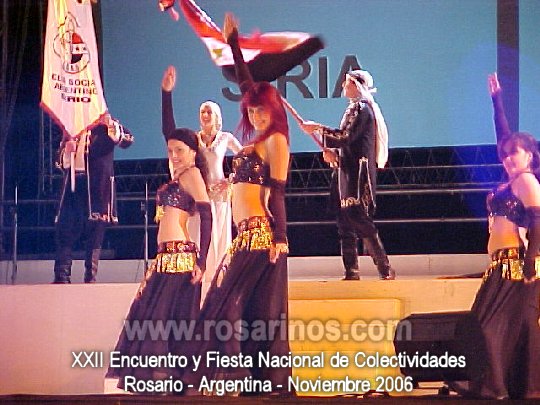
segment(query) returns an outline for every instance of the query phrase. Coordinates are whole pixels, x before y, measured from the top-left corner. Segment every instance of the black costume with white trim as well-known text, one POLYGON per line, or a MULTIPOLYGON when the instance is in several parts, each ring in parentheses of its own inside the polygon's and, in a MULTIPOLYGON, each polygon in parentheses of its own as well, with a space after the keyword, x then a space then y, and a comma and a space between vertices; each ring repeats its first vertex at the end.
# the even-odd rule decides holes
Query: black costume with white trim
POLYGON ((114 172, 113 168, 114 148, 117 144, 122 148, 128 148, 133 142, 133 137, 127 129, 115 121, 111 121, 110 127, 104 124, 100 124, 78 138, 77 152, 82 157, 79 165, 75 164, 75 183, 73 188, 68 157, 64 153, 64 141, 61 145, 59 165, 64 171, 64 179, 55 220, 56 244, 56 258, 54 268, 54 283, 71 283, 72 252, 74 244, 81 235, 86 236, 85 272, 84 281, 90 283, 95 281, 104 233, 106 224, 118 222, 116 211, 114 172))

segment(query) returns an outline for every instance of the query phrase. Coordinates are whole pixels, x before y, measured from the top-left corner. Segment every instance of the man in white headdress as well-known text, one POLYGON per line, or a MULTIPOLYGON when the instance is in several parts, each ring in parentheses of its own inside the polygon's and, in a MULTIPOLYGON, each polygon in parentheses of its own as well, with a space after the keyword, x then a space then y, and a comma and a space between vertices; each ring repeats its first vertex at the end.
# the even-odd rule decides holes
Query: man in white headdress
POLYGON ((306 121, 301 125, 303 130, 309 134, 318 134, 325 148, 323 158, 334 170, 331 187, 332 205, 337 208, 337 222, 343 263, 345 268, 345 280, 359 280, 358 257, 358 238, 362 239, 363 245, 372 258, 378 270, 380 279, 391 280, 395 278, 395 272, 391 267, 385 250, 373 220, 375 209, 376 169, 384 167, 388 158, 388 134, 386 125, 380 109, 372 95, 376 90, 373 86, 373 79, 370 73, 364 70, 354 70, 348 72, 343 83, 343 95, 349 99, 349 104, 344 114, 338 129, 333 129, 311 121, 306 121))

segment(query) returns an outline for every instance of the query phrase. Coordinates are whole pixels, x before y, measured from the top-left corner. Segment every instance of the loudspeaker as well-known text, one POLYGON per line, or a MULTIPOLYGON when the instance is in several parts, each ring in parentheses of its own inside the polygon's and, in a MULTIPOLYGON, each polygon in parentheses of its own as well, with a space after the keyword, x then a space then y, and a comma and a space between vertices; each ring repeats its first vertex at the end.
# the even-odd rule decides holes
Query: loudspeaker
POLYGON ((407 376, 411 376, 416 381, 455 381, 476 380, 480 378, 485 368, 486 351, 484 337, 479 322, 470 311, 460 312, 413 314, 398 323, 394 337, 395 354, 405 358, 404 366, 400 367, 402 373, 407 376))

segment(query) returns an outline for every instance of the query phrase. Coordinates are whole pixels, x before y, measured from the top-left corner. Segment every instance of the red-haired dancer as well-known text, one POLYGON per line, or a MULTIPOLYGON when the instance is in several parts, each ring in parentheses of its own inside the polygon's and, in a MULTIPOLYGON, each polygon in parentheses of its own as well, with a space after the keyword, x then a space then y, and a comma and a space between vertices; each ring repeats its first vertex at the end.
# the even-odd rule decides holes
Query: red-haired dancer
POLYGON ((257 360, 260 353, 276 356, 287 356, 289 352, 288 330, 288 298, 287 255, 288 251, 284 194, 289 164, 289 139, 286 113, 278 90, 266 82, 254 82, 238 45, 238 33, 237 24, 232 15, 226 14, 223 34, 233 51, 237 75, 242 93, 240 126, 244 139, 244 148, 233 158, 232 201, 233 217, 238 229, 238 235, 233 241, 229 249, 226 270, 218 273, 207 295, 195 333, 204 333, 207 322, 232 327, 235 332, 225 340, 219 334, 224 332, 213 327, 201 342, 187 342, 179 351, 202 355, 204 361, 208 352, 216 351, 229 356, 239 355, 250 356, 255 360, 252 366, 223 368, 214 364, 207 366, 203 363, 196 372, 186 371, 183 377, 184 384, 193 384, 196 389, 202 379, 266 381, 266 384, 244 387, 244 394, 259 394, 269 391, 287 391, 287 380, 291 373, 291 367, 262 367, 257 360), (269 333, 264 336, 256 335, 263 325, 269 333))

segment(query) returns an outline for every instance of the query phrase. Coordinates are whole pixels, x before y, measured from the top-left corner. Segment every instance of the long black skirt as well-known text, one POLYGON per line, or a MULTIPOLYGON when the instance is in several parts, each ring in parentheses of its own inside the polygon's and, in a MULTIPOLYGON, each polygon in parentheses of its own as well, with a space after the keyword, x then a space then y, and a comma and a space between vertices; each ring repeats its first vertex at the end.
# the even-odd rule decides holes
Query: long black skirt
MULTIPOLYGON (((272 392, 287 392, 287 383, 291 373, 291 367, 267 367, 259 361, 259 355, 272 358, 288 356, 290 350, 288 338, 288 290, 287 259, 286 255, 281 255, 275 264, 269 263, 269 250, 241 250, 233 254, 230 264, 223 275, 217 272, 207 296, 195 329, 197 340, 193 340, 180 349, 181 353, 199 356, 203 359, 198 370, 186 369, 182 381, 197 390, 203 377, 207 380, 242 380, 246 379, 271 382, 272 392), (254 359, 252 364, 242 363, 227 366, 216 361, 208 360, 210 356, 226 356, 230 359, 240 355, 254 359)), ((255 394, 263 393, 251 390, 248 394, 255 394)))
POLYGON ((488 367, 482 378, 472 384, 473 392, 482 397, 491 398, 540 398, 540 312, 539 308, 540 300, 540 281, 536 281, 532 284, 526 284, 522 281, 513 280, 509 278, 507 269, 503 268, 503 260, 492 266, 477 294, 471 311, 477 316, 484 334, 488 356, 487 359, 488 367))
MULTIPOLYGON (((186 338, 185 331, 189 329, 198 317, 199 313, 201 284, 191 284, 192 273, 188 271, 174 272, 180 265, 185 267, 186 257, 178 257, 183 254, 174 253, 170 254, 165 253, 158 255, 149 271, 147 278, 143 281, 131 306, 118 340, 115 350, 124 356, 131 358, 147 358, 151 356, 167 355, 174 352, 179 344, 186 338), (173 264, 171 258, 175 259, 173 264)), ((138 380, 162 380, 169 377, 178 377, 182 371, 177 367, 109 367, 106 378, 119 378, 118 387, 124 389, 124 377, 133 377, 138 380)), ((188 268, 193 260, 188 257, 188 268)))

